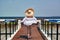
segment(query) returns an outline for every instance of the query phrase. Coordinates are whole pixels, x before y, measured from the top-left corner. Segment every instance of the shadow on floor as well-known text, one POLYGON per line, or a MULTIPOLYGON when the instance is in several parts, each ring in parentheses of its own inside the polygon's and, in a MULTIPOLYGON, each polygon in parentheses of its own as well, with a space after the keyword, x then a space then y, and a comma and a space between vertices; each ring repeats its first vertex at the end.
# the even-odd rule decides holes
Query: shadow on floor
POLYGON ((27 38, 29 37, 26 35, 20 35, 19 39, 20 38, 28 39, 27 38))

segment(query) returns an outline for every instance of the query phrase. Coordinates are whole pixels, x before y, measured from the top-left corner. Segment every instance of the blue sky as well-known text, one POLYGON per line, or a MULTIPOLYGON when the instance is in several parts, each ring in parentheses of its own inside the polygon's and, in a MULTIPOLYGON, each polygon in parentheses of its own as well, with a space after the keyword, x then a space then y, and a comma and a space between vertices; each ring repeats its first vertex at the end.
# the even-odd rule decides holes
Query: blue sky
POLYGON ((35 16, 60 16, 60 0, 0 0, 0 17, 3 16, 25 16, 24 11, 29 8, 31 7, 32 8, 35 10, 35 16))

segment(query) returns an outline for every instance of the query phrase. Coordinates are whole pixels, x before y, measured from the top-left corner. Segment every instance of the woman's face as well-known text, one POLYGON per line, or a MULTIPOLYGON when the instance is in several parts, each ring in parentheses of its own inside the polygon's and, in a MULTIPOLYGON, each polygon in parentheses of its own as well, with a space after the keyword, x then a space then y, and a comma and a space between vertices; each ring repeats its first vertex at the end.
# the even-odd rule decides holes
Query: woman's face
POLYGON ((26 16, 33 16, 34 14, 35 13, 31 10, 29 10, 26 12, 26 16))

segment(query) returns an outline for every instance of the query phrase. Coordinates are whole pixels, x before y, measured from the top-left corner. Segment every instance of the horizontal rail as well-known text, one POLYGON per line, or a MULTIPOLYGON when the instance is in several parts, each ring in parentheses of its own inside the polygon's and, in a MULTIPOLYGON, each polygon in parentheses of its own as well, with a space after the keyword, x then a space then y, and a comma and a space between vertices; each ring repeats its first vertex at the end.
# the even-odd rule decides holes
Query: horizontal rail
POLYGON ((12 34, 16 31, 18 27, 17 28, 18 23, 17 25, 18 21, 10 21, 9 23, 4 21, 5 22, 1 22, 0 25, 0 40, 7 40, 10 36, 11 37, 12 34), (6 39, 1 39, 4 37, 6 39), (3 36, 4 35, 6 36, 3 36), (9 34, 9 37, 8 36, 9 34))
POLYGON ((5 35, 8 34, 6 35, 14 34, 12 33, 1 33, 1 35, 5 35))
MULTIPOLYGON (((56 33, 46 33, 49 35, 53 34, 51 35, 56 35, 58 34, 56 33)), ((60 33, 58 33, 59 36, 60 34, 60 33)))
POLYGON ((41 24, 40 29, 44 35, 45 35, 48 40, 55 40, 59 40, 60 32, 59 28, 60 30, 60 24, 59 23, 51 22, 47 21, 43 19, 44 20, 41 20, 40 26, 41 24), (54 34, 56 37, 55 39, 53 36, 54 34), (49 36, 49 39, 48 38, 49 36))

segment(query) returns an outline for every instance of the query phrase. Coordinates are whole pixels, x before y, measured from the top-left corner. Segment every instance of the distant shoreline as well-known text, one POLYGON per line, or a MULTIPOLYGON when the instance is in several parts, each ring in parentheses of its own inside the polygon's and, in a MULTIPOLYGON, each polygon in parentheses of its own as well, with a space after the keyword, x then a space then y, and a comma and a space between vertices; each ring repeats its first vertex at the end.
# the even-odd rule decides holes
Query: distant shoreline
MULTIPOLYGON (((44 16, 46 17, 43 17, 39 16, 41 17, 36 16, 35 17, 39 19, 39 18, 48 19, 60 19, 60 16, 52 16, 48 17, 44 16)), ((15 19, 20 18, 20 19, 24 18, 24 16, 20 17, 16 17, 18 16, 14 17, 0 17, 0 19, 15 19)))

